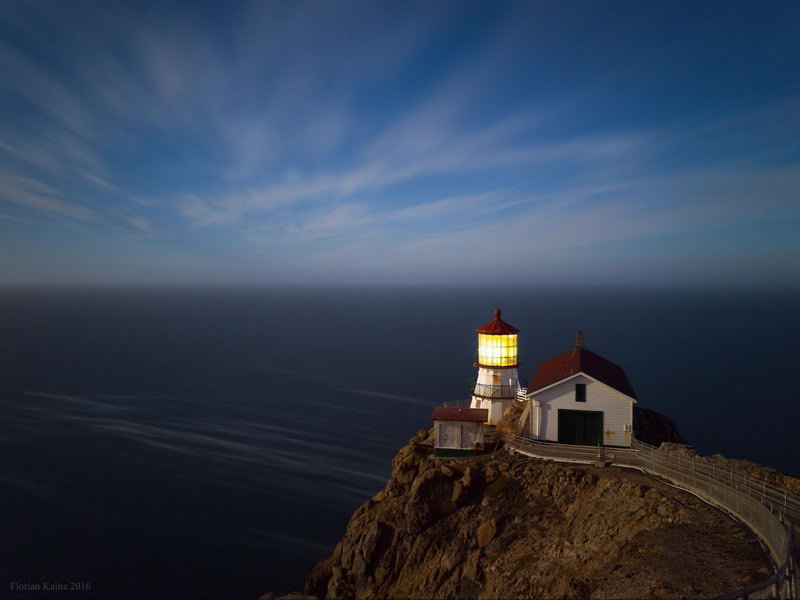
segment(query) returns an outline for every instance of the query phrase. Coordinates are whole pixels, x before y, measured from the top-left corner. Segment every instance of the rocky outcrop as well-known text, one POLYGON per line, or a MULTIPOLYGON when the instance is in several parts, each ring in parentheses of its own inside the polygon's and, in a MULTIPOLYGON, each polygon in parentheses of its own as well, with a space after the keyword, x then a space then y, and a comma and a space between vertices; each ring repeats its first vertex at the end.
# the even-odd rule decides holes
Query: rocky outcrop
POLYGON ((663 443, 661 447, 687 458, 692 458, 697 461, 722 469, 732 469, 737 472, 737 477, 744 473, 749 477, 760 480, 793 493, 800 493, 800 479, 788 475, 773 468, 764 466, 750 461, 738 459, 731 459, 718 454, 707 456, 700 455, 689 444, 663 443))
POLYGON ((507 409, 498 423, 497 428, 498 432, 503 433, 507 433, 513 435, 521 434, 522 425, 521 420, 523 416, 527 416, 526 407, 527 403, 515 403, 507 409))
POLYGON ((757 464, 750 461, 735 459, 730 459, 717 454, 707 457, 700 457, 716 466, 721 466, 725 468, 732 468, 747 473, 747 475, 766 482, 789 491, 800 494, 800 479, 785 474, 773 468, 757 464))
POLYGON ((394 458, 392 474, 385 488, 357 509, 331 556, 316 566, 306 584, 306 593, 318 598, 668 598, 713 596, 766 578, 768 563, 754 538, 735 522, 693 496, 667 486, 633 470, 554 463, 499 453, 468 459, 434 459, 429 431, 421 430, 394 458))
POLYGON ((674 422, 665 415, 654 410, 639 407, 635 405, 633 408, 633 428, 636 438, 643 442, 657 447, 664 443, 674 443, 685 444, 685 441, 678 431, 677 427, 674 422))

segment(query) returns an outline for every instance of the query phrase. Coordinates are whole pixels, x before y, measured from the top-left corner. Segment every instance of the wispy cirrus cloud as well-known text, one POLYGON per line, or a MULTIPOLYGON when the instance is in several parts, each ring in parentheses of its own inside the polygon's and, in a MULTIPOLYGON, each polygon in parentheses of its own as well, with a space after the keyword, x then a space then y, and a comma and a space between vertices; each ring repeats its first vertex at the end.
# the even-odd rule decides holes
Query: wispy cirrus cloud
MULTIPOLYGON (((205 267, 208 254, 217 256, 212 271, 285 274, 313 280, 341 272, 392 279, 392 273, 420 272, 418 265, 462 279, 475 269, 496 270, 513 246, 518 269, 543 270, 544 256, 604 253, 612 245, 655 243, 669 235, 703 236, 720 228, 743 229, 749 221, 787 222, 798 218, 796 210, 800 97, 766 72, 708 71, 701 59, 711 52, 719 62, 728 57, 693 26, 676 37, 657 26, 661 8, 638 6, 639 26, 629 31, 618 18, 582 9, 524 3, 464 9, 442 4, 367 5, 349 2, 269 4, 254 2, 221 7, 199 3, 186 6, 57 4, 9 3, 0 17, 0 87, 5 99, 0 105, 0 201, 7 216, 44 223, 79 222, 116 250, 120 265, 137 255, 156 269, 179 271, 177 264, 146 258, 164 247, 205 267), (128 243, 149 251, 135 254, 128 243)), ((764 36, 754 61, 785 73, 791 59, 775 32, 764 36)), ((717 41, 732 52, 740 41, 726 36, 717 41)), ((743 10, 725 17, 749 22, 743 10)))
POLYGON ((377 192, 410 182, 440 176, 481 173, 503 167, 536 169, 554 165, 569 165, 596 169, 625 155, 635 161, 635 153, 646 141, 644 136, 627 134, 603 136, 595 135, 554 143, 532 141, 518 142, 512 138, 530 132, 530 123, 537 121, 532 115, 523 117, 459 134, 440 129, 436 123, 421 119, 413 126, 407 121, 404 126, 385 133, 361 154, 361 160, 354 166, 330 172, 295 173, 278 183, 273 183, 215 197, 188 196, 181 205, 182 214, 198 225, 219 225, 236 223, 244 216, 266 212, 295 204, 314 202, 334 203, 364 193, 377 192))
MULTIPOLYGON (((369 214, 361 207, 320 213, 321 220, 311 219, 302 229, 280 232, 278 227, 253 241, 274 249, 288 243, 302 245, 305 251, 294 256, 281 254, 284 268, 290 273, 309 261, 332 270, 348 262, 348 257, 359 256, 358 265, 348 265, 348 272, 373 275, 389 269, 395 281, 458 282, 474 273, 482 273, 485 283, 515 282, 534 283, 540 276, 549 281, 567 281, 559 269, 583 257, 584 266, 571 266, 595 284, 608 277, 613 262, 603 268, 602 253, 585 252, 609 244, 655 241, 689 235, 709 236, 741 222, 754 226, 780 218, 800 219, 800 206, 796 201, 800 177, 800 166, 732 175, 728 169, 638 177, 595 186, 582 185, 543 194, 534 194, 522 200, 514 193, 448 199, 404 211, 397 216, 369 214), (465 214, 473 217, 452 228, 438 227, 421 235, 401 235, 391 226, 406 217, 415 229, 430 216, 456 221, 465 214), (479 209, 483 199, 490 200, 497 217, 489 218, 479 209), (313 241, 340 236, 341 241, 333 245, 314 246, 313 241), (503 211, 503 200, 514 210, 511 214, 503 211), (761 203, 752 200, 768 190, 761 203)), ((653 268, 668 266, 669 254, 654 262, 653 268)), ((652 279, 653 270, 643 269, 640 276, 652 279)), ((706 259, 720 260, 718 251, 706 259)), ((617 260, 631 260, 624 252, 617 260)), ((778 263, 792 261, 787 254, 778 263)), ((609 280, 619 281, 619 275, 614 273, 609 280)))
POLYGON ((57 215, 85 221, 92 221, 98 218, 96 212, 90 208, 64 200, 56 189, 39 181, 20 177, 13 173, 0 169, 0 197, 6 201, 21 206, 52 215, 57 215))

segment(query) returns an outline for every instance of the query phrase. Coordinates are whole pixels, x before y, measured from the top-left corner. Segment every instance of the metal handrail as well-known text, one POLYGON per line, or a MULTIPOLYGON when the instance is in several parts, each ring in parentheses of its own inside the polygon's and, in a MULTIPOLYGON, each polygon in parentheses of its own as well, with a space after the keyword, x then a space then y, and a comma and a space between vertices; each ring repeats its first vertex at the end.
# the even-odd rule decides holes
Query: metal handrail
POLYGON ((800 526, 800 496, 753 478, 735 469, 718 467, 673 451, 655 447, 633 439, 631 448, 607 448, 590 446, 580 446, 529 439, 502 431, 501 435, 509 448, 520 453, 563 461, 580 462, 594 462, 598 460, 611 460, 615 465, 640 469, 648 473, 662 477, 708 501, 736 517, 754 531, 765 544, 778 567, 768 579, 720 597, 728 600, 757 597, 760 591, 768 597, 797 598, 796 567, 791 555, 794 542, 792 525, 800 526))
POLYGON ((514 385, 510 385, 484 384, 476 383, 473 393, 477 396, 485 398, 506 398, 511 399, 517 397, 518 387, 514 385))
POLYGON ((760 497, 764 505, 775 508, 775 512, 784 513, 791 521, 800 524, 800 496, 784 488, 780 488, 758 478, 749 475, 745 472, 731 467, 723 467, 710 462, 702 458, 688 457, 682 456, 678 453, 646 444, 634 438, 632 442, 632 448, 645 453, 670 453, 676 458, 675 463, 689 465, 697 473, 721 483, 725 483, 753 497, 760 497))
MULTIPOLYGON (((785 558, 783 562, 770 577, 764 580, 718 597, 714 600, 736 600, 740 598, 753 598, 760 597, 759 592, 765 590, 773 591, 774 586, 780 586, 782 580, 787 580, 788 586, 786 598, 796 598, 796 590, 793 594, 791 587, 792 583, 790 570, 792 565, 792 559, 791 554, 794 544, 794 533, 793 528, 789 528, 789 534, 786 538, 786 543, 784 548, 785 558)), ((773 597, 771 593, 764 597, 773 597)), ((774 597, 779 597, 776 593, 774 597)))
POLYGON ((469 408, 471 404, 472 400, 468 398, 468 399, 445 401, 443 405, 448 407, 469 408))

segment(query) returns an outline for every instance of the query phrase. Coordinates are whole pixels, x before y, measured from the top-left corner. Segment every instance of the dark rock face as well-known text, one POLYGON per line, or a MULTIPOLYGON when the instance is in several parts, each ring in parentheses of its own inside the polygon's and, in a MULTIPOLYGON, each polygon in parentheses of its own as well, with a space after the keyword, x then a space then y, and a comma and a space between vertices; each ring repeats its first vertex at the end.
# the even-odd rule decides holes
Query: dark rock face
POLYGON ((653 410, 644 408, 634 405, 633 410, 633 428, 637 439, 645 443, 658 447, 664 442, 685 444, 686 442, 679 433, 677 427, 673 421, 663 414, 653 410))
POLYGON ((693 496, 667 486, 633 470, 562 464, 511 456, 499 450, 495 455, 466 459, 433 459, 429 432, 422 430, 395 456, 393 473, 385 488, 356 510, 343 536, 330 557, 316 566, 306 583, 306 593, 319 598, 649 598, 711 597, 765 578, 768 573, 762 551, 751 535, 730 519, 693 496))

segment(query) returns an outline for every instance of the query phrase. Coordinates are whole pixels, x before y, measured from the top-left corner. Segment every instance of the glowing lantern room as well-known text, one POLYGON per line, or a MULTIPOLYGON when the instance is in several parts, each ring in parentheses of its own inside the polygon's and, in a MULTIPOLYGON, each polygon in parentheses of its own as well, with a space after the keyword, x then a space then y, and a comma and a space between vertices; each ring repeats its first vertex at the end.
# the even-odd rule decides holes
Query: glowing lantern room
POLYGON ((498 307, 494 312, 494 320, 478 329, 478 359, 477 366, 495 368, 516 368, 518 364, 518 352, 517 335, 520 330, 501 320, 501 311, 498 307))
POLYGON ((506 410, 514 404, 519 389, 517 368, 518 364, 518 329, 501 320, 501 312, 499 308, 494 311, 494 320, 478 329, 478 360, 475 365, 478 369, 476 382, 473 392, 470 407, 474 409, 488 409, 487 424, 496 425, 502 417, 506 410))

